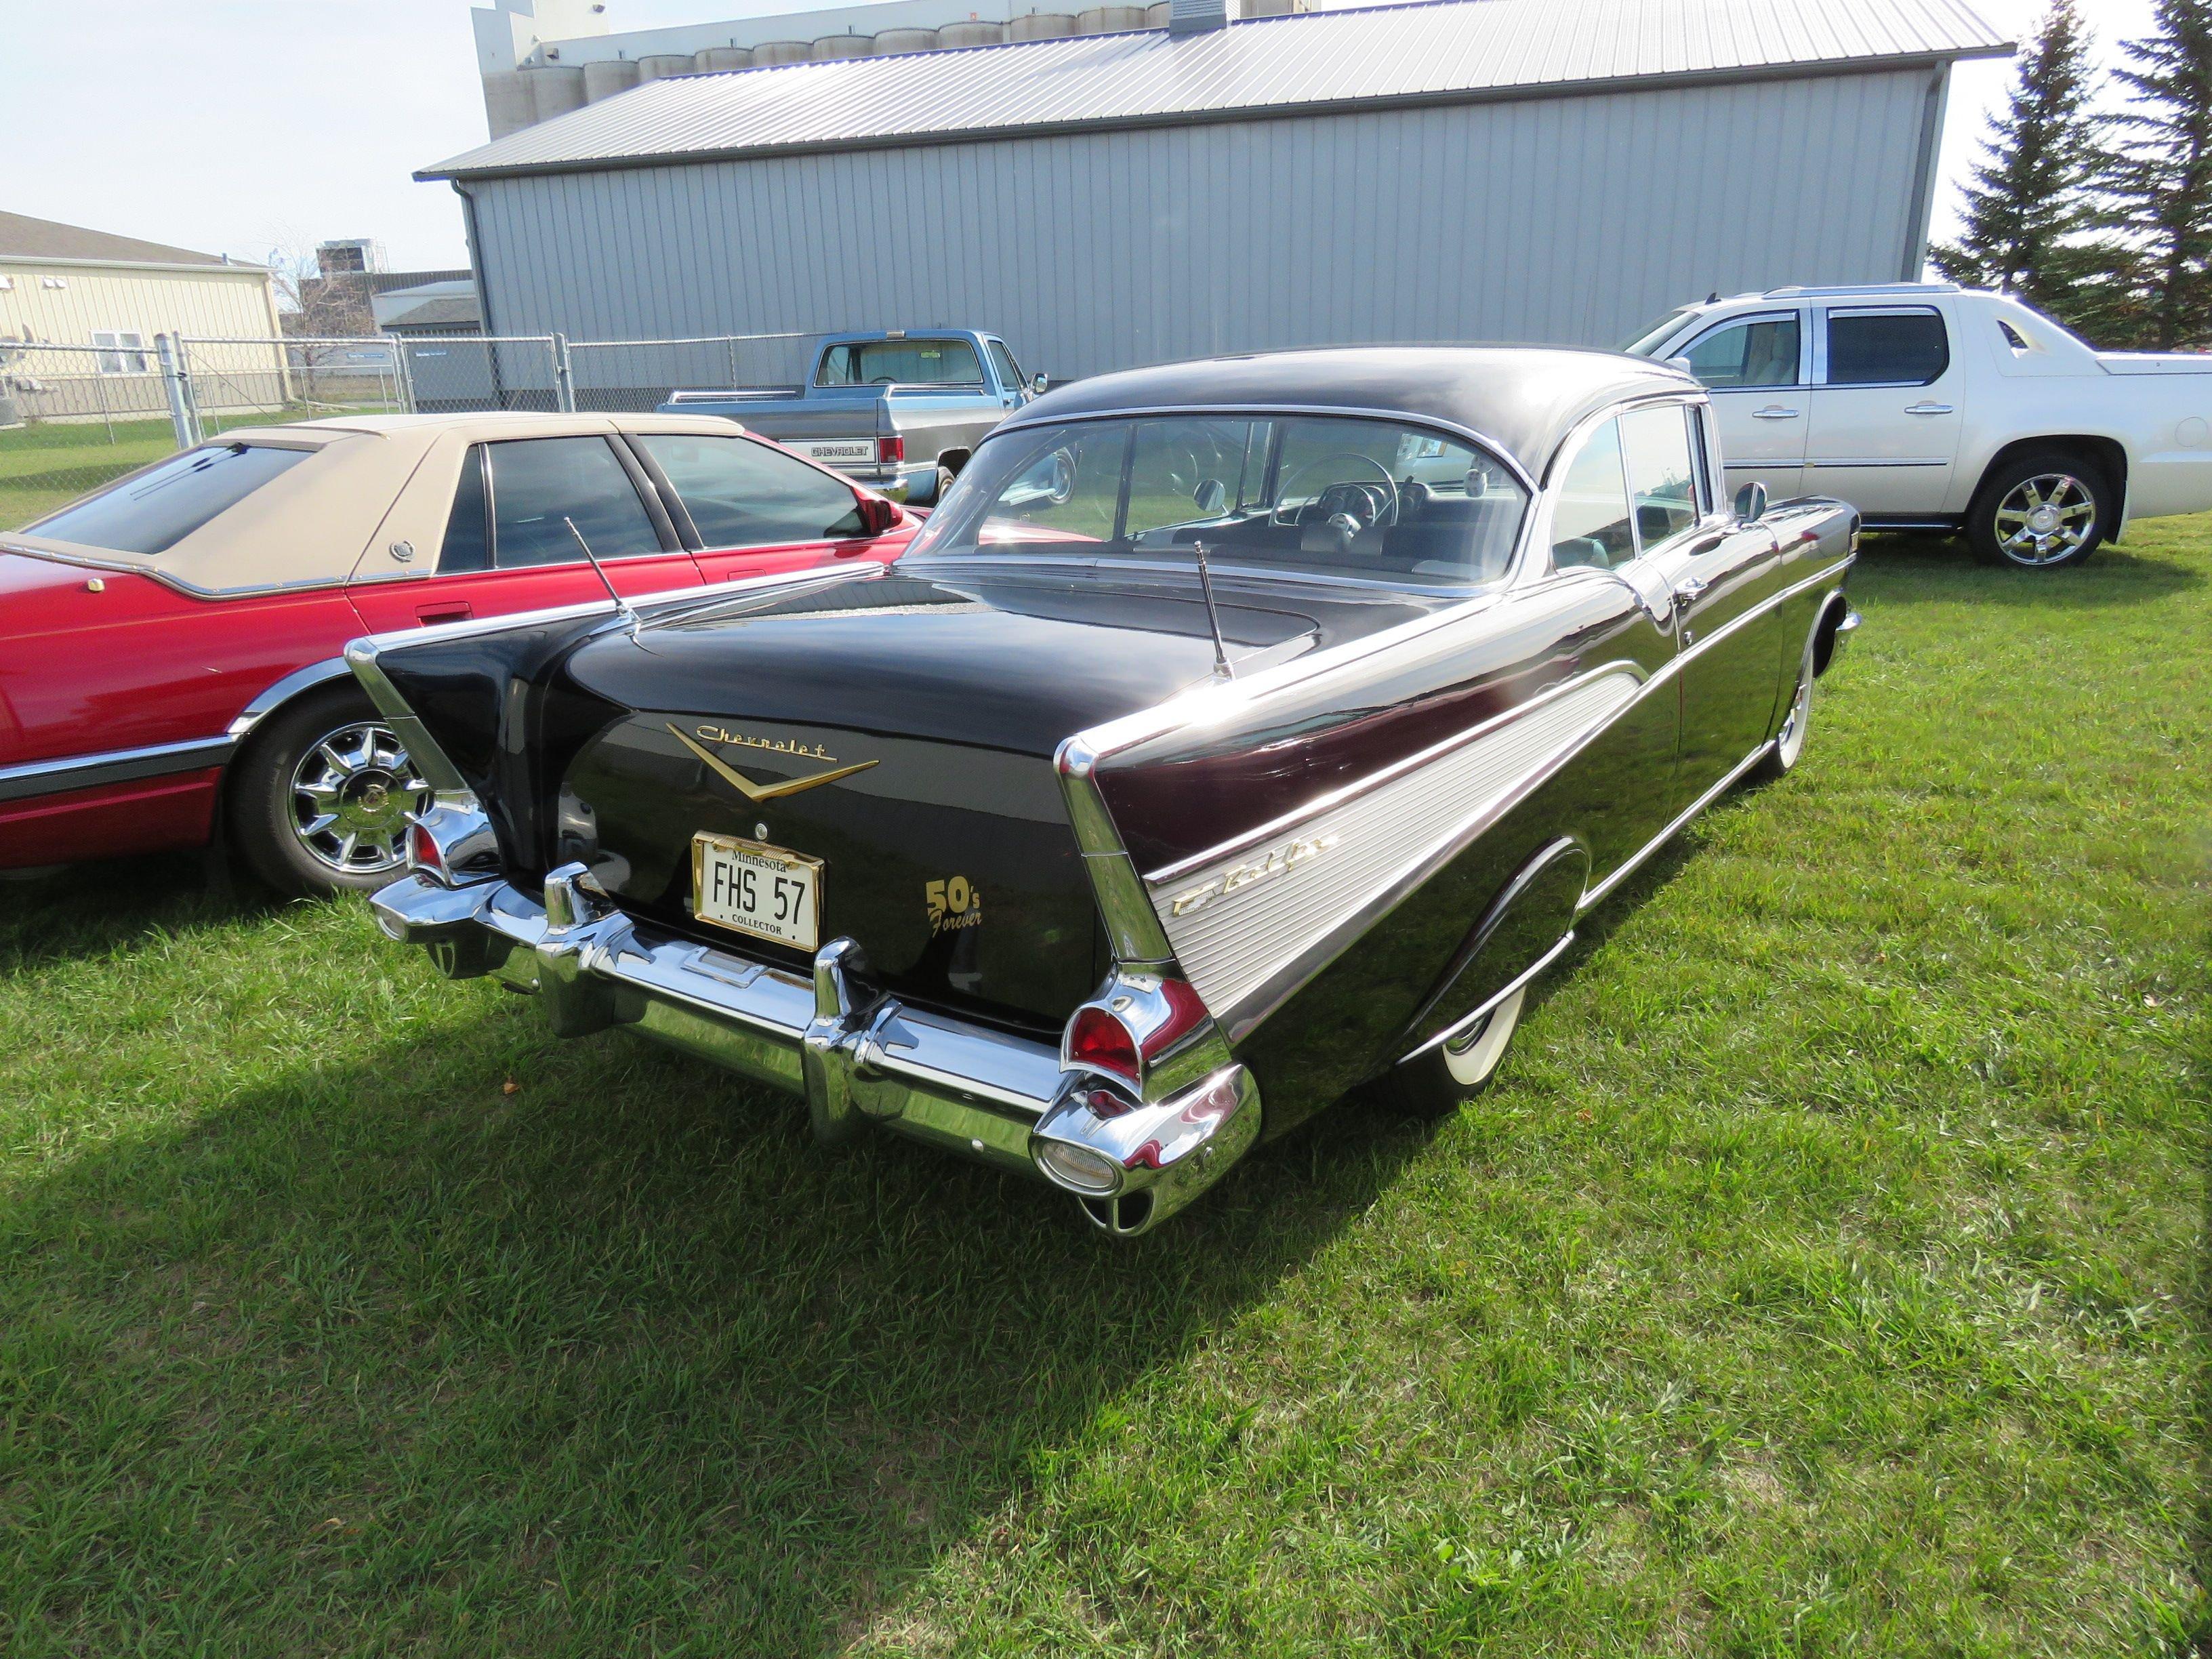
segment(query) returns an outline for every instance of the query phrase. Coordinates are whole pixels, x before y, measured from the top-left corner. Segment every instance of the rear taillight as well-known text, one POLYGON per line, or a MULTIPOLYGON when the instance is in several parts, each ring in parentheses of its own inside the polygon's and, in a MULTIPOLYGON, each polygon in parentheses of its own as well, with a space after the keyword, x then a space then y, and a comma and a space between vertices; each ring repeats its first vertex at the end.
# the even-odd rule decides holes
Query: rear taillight
POLYGON ((444 884, 453 884, 441 848, 434 836, 419 820, 410 823, 407 836, 407 865, 410 870, 427 875, 444 884))
POLYGON ((905 459, 905 442, 902 435, 880 436, 877 441, 877 459, 879 464, 890 464, 902 463, 905 459))
POLYGON ((1141 1091, 1152 1067, 1209 1019, 1209 1013, 1194 988, 1181 979, 1118 975, 1104 991, 1077 1010, 1063 1035, 1062 1064, 1121 1079, 1141 1091))

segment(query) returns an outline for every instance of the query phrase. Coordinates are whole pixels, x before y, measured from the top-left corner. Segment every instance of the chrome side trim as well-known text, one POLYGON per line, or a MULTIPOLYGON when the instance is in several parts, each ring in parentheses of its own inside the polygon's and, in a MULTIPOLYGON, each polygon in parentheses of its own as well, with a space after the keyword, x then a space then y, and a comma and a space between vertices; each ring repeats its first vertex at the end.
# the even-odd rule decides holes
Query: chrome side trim
POLYGON ((1431 757, 1304 819, 1300 834, 1324 850, 1175 915, 1176 888, 1195 882, 1194 891, 1248 866, 1218 860, 1152 884, 1152 897, 1183 970, 1234 1043, 1392 908, 1550 776, 1639 696, 1641 681, 1625 664, 1583 678, 1557 696, 1486 725, 1431 757))
POLYGON ((289 673, 257 695, 228 728, 233 739, 242 738, 268 714, 297 694, 347 675, 349 666, 343 655, 307 665, 289 673))
POLYGON ((0 769, 0 803, 219 766, 228 760, 236 745, 234 737, 225 736, 35 762, 0 769))
POLYGON ((1452 1025, 1427 1040, 1403 1058, 1401 1064, 1455 1038, 1489 1014, 1510 997, 1528 987, 1571 947, 1577 936, 1571 928, 1519 975, 1452 1025))
POLYGON ((1585 892, 1577 907, 1577 916, 1595 907, 1655 852, 1768 756, 1775 745, 1771 738, 1757 748, 1671 822, 1658 835, 1594 887, 1585 892))

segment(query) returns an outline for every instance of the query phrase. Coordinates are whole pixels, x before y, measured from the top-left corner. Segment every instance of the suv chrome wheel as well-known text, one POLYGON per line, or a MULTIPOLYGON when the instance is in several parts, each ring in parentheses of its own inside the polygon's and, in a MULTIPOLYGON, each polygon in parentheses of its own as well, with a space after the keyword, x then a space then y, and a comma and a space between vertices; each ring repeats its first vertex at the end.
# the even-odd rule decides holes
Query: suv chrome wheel
POLYGON ((1998 550, 2010 561, 2030 568, 2063 562, 2077 555, 2095 533, 2098 514, 2096 498, 2089 485, 2073 474, 2051 471, 2020 481, 1998 503, 1994 518, 1998 550))
POLYGON ((405 832, 413 816, 429 807, 432 792, 410 763, 405 750, 390 727, 376 722, 356 722, 330 731, 308 748, 294 769, 289 793, 291 826, 299 846, 322 867, 348 875, 372 875, 398 868, 404 860, 405 832))

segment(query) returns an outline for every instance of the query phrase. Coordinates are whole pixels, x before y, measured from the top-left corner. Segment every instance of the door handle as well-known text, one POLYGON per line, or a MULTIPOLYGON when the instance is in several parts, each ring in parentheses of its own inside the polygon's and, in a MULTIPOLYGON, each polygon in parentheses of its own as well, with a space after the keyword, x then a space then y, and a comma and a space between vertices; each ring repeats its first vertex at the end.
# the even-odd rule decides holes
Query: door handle
POLYGON ((1673 590, 1673 597, 1678 607, 1686 607, 1695 603, 1706 590, 1708 584, 1704 580, 1695 578, 1687 578, 1675 585, 1673 590))
POLYGON ((1763 420, 1785 420, 1799 418, 1800 411, 1778 406, 1771 406, 1765 409, 1753 411, 1753 418, 1763 420))
POLYGON ((426 626, 471 619, 473 614, 471 604, 465 601, 453 601, 416 606, 416 614, 421 623, 426 626))
POLYGON ((1929 402, 1923 402, 1906 408, 1904 412, 1911 415, 1925 416, 1948 415, 1955 412, 1954 405, 1929 402))

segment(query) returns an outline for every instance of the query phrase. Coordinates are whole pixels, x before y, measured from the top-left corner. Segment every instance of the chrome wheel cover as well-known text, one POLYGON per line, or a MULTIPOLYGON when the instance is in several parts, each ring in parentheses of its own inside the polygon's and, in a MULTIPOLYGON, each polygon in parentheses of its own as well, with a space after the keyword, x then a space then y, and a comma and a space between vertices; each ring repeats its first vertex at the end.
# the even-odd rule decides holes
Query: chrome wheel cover
POLYGON ((322 868, 345 875, 376 874, 398 869, 404 861, 406 831, 414 817, 431 804, 431 789, 416 770, 392 729, 380 722, 349 722, 328 732, 309 747, 294 769, 288 796, 289 821, 297 844, 322 868))
POLYGON ((2048 473, 2022 481, 2005 495, 1996 509, 1995 527, 1998 547, 2008 561, 2033 568, 2061 562, 2077 555, 2095 531, 2097 518, 2096 499, 2085 482, 2069 473, 2048 473))

